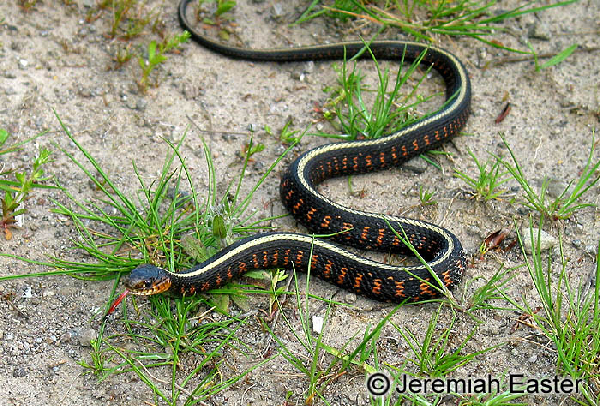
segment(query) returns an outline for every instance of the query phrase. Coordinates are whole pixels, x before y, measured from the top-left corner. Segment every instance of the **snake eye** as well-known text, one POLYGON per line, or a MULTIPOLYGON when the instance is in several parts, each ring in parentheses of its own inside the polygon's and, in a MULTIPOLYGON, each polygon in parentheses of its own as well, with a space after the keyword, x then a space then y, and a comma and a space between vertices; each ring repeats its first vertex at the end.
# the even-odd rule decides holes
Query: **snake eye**
POLYGON ((151 264, 142 264, 133 270, 125 282, 126 285, 133 294, 144 295, 149 295, 159 293, 169 289, 171 281, 165 273, 165 271, 151 264))

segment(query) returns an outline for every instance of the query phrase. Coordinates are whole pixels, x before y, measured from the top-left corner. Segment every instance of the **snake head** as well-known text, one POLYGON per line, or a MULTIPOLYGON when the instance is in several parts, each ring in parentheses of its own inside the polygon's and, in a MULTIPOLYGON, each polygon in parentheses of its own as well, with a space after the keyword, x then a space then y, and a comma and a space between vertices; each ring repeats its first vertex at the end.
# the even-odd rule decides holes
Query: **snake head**
POLYGON ((142 264, 134 269, 124 283, 129 291, 133 294, 138 295, 153 295, 167 291, 170 287, 172 282, 171 279, 166 271, 151 264, 142 264))

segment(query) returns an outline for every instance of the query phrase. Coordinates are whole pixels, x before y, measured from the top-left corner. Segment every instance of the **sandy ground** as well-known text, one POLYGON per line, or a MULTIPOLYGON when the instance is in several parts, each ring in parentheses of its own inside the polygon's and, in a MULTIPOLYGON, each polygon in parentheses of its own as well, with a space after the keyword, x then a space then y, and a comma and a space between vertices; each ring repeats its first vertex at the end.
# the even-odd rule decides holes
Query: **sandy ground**
MULTIPOLYGON (((29 12, 21 11, 14 0, 4 0, 0 6, 0 122, 18 141, 47 129, 51 132, 20 153, 0 157, 2 167, 19 167, 31 163, 37 145, 52 148, 54 161, 45 168, 73 193, 86 199, 95 195, 83 173, 68 161, 57 145, 73 153, 76 148, 59 130, 54 110, 122 189, 135 194, 138 188, 131 163, 134 158, 146 182, 156 179, 168 148, 163 139, 178 140, 188 130, 182 149, 198 190, 208 187, 208 174, 201 147, 203 136, 212 150, 221 192, 242 167, 237 155, 255 128, 254 139, 266 145, 249 169, 247 188, 284 149, 278 139, 262 131, 265 124, 278 131, 293 116, 295 129, 311 126, 331 131, 329 124, 315 121, 314 107, 327 99, 322 87, 336 85, 331 63, 260 64, 228 60, 189 42, 157 70, 159 85, 140 95, 137 89, 138 68, 135 60, 117 71, 107 70, 119 42, 107 39, 108 17, 86 24, 87 0, 75 1, 73 6, 45 0, 29 12)), ((547 176, 555 189, 577 177, 584 166, 600 113, 600 52, 578 52, 558 66, 535 73, 532 61, 494 64, 514 56, 469 39, 441 38, 439 43, 466 62, 473 84, 472 114, 464 134, 443 148, 453 156, 437 158, 443 170, 416 163, 421 170, 406 168, 354 179, 354 190, 365 190, 358 198, 349 194, 345 180, 329 181, 321 190, 337 201, 358 208, 423 218, 451 229, 459 236, 469 256, 474 258, 484 237, 499 229, 512 230, 526 222, 528 211, 506 199, 485 204, 469 198, 465 184, 453 176, 454 167, 475 176, 476 168, 468 150, 485 162, 488 153, 507 155, 499 134, 504 134, 532 183, 538 187, 547 176), (417 208, 419 184, 434 193, 438 204, 428 209, 417 208), (493 122, 508 99, 512 105, 511 113, 499 125, 493 122)), ((132 374, 115 375, 100 383, 77 363, 90 357, 89 339, 94 338, 99 324, 97 314, 109 296, 112 282, 87 282, 60 276, 2 282, 0 290, 0 405, 130 405, 153 404, 152 392, 132 374)), ((479 314, 485 321, 464 351, 474 351, 499 343, 507 344, 460 369, 459 374, 505 374, 517 371, 528 376, 554 376, 557 356, 540 331, 526 327, 513 329, 519 315, 508 312, 488 312, 479 314)), ((558 52, 574 42, 588 48, 600 47, 600 2, 583 0, 573 5, 506 22, 507 33, 495 38, 506 45, 523 49, 526 38, 541 52, 558 52)), ((55 191, 36 191, 23 222, 10 242, 0 237, 0 250, 40 261, 52 256, 81 259, 85 257, 69 248, 76 232, 72 224, 52 212, 54 198, 64 203, 66 197, 55 191)), ((280 356, 205 404, 232 404, 256 405, 303 404, 308 381, 280 356)), ((283 28, 276 17, 281 6, 284 21, 292 21, 300 12, 279 2, 240 2, 235 18, 248 45, 269 45, 268 37, 286 45, 340 39, 317 23, 298 29, 283 28), (280 27, 276 36, 262 26, 280 27), (243 12, 242 4, 256 12, 243 12)), ((575 284, 589 280, 600 234, 600 213, 589 207, 565 221, 548 224, 546 231, 555 238, 562 236, 568 262, 567 271, 575 284)), ((341 348, 353 333, 382 318, 392 307, 352 296, 318 280, 310 288, 318 295, 352 303, 354 308, 335 307, 324 338, 330 346, 341 348)), ((474 260, 465 277, 468 294, 503 265, 510 267, 522 263, 523 258, 515 249, 474 260)), ((331 405, 367 404, 363 374, 358 370, 330 384, 324 394, 331 405)), ((284 213, 277 193, 279 167, 252 201, 259 217, 284 213)), ((385 328, 379 346, 381 359, 391 365, 401 365, 408 355, 408 348, 394 329, 385 328)), ((435 305, 402 308, 393 318, 395 323, 409 327, 421 338, 435 305)), ((274 345, 255 318, 240 332, 240 339, 257 347, 257 355, 274 345)), ((533 286, 525 270, 520 268, 507 291, 513 298, 535 298, 533 286)), ((166 31, 178 32, 175 0, 150 2, 163 12, 166 31)), ((0 257, 0 275, 25 274, 45 269, 0 257)), ((457 345, 475 325, 465 316, 453 328, 453 345, 457 345)), ((530 404, 571 404, 570 400, 559 397, 525 398, 530 404)), ((230 353, 225 364, 248 367, 255 361, 230 353)), ((278 326, 277 333, 292 349, 298 349, 287 329, 278 326)), ((294 154, 325 141, 307 136, 294 154)), ((290 218, 276 221, 280 230, 297 229, 290 218)), ((600 203, 598 185, 587 194, 586 202, 600 203)), ((252 298, 256 309, 267 309, 267 297, 252 298)), ((315 302, 313 312, 324 316, 325 307, 315 302)), ((515 7, 516 2, 502 2, 501 9, 515 7)), ((510 183, 509 192, 519 195, 516 183, 510 183)), ((432 91, 440 91, 439 82, 431 81, 432 91)), ((443 316, 439 328, 449 327, 443 316)), ((464 286, 456 292, 462 298, 464 286)), ((366 63, 363 71, 373 71, 366 63)))

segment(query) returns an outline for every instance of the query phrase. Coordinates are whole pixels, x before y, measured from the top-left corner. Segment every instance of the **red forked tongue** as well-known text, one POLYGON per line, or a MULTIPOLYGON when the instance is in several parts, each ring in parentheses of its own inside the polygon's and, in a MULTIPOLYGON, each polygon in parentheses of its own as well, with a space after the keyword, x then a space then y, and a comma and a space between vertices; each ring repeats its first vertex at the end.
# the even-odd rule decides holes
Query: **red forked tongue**
POLYGON ((126 290, 122 293, 120 295, 113 303, 106 314, 105 317, 113 313, 116 308, 122 301, 130 292, 128 289, 124 289, 126 290))

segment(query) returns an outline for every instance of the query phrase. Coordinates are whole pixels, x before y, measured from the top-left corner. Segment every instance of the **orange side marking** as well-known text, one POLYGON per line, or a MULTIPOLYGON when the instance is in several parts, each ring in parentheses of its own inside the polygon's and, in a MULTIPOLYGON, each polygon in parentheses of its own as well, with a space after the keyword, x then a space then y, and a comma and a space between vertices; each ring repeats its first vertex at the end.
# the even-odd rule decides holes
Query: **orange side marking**
POLYGON ((364 276, 364 275, 360 274, 362 275, 357 275, 355 278, 353 288, 356 288, 354 289, 359 290, 361 285, 361 281, 364 276))
POLYGON ((328 260, 324 267, 323 276, 325 279, 329 279, 331 275, 331 269, 333 265, 333 262, 330 260, 328 260))
POLYGON ((421 295, 424 296, 433 296, 434 294, 434 293, 431 289, 429 284, 425 282, 422 282, 419 287, 421 291, 421 295))
POLYGON ((338 285, 342 285, 344 284, 344 280, 348 270, 347 268, 341 268, 340 271, 340 275, 338 276, 337 283, 338 285))
POLYGON ((362 240, 366 240, 367 238, 368 232, 370 228, 371 227, 365 226, 367 227, 364 227, 361 234, 361 238, 362 240))
POLYGON ((372 293, 375 294, 379 294, 381 291, 382 284, 382 280, 380 279, 376 279, 372 281, 374 285, 372 289, 372 293))
POLYGON ((451 284, 452 284, 452 280, 450 276, 450 272, 451 271, 447 270, 443 272, 442 271, 443 280, 445 285, 448 286, 451 284))
POLYGON ((298 202, 293 206, 294 213, 295 212, 304 204, 304 200, 301 198, 299 200, 298 198, 298 202))
MULTIPOLYGON (((395 296, 400 298, 404 298, 406 296, 404 293, 404 281, 398 282, 399 281, 394 281, 395 285, 395 296)), ((390 277, 390 279, 391 279, 393 280, 394 279, 390 277)))
POLYGON ((382 245, 384 236, 385 236, 385 229, 379 229, 378 232, 377 245, 382 245))
POLYGON ((318 255, 313 254, 311 260, 311 267, 312 269, 316 268, 318 259, 318 255))
MULTIPOLYGON (((345 231, 353 229, 353 224, 345 222, 343 222, 342 225, 342 231, 345 231)), ((350 232, 345 232, 346 236, 346 239, 352 239, 352 233, 350 232)))

